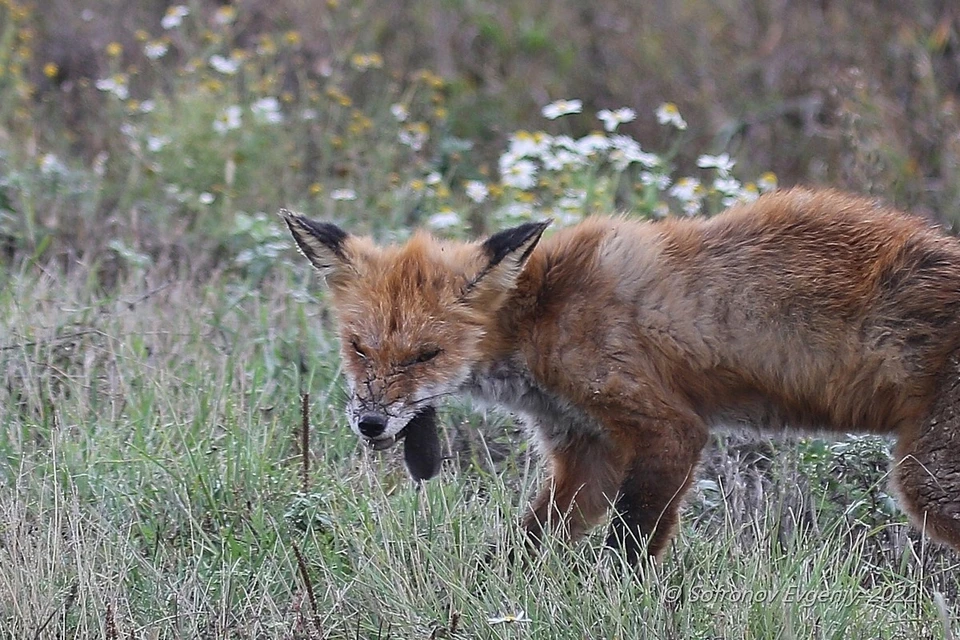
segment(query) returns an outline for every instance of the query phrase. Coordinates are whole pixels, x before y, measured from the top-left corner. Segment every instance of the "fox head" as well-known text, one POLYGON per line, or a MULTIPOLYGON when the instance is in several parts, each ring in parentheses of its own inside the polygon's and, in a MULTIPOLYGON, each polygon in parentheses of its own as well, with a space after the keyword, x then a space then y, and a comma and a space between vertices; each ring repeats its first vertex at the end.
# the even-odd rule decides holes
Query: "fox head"
POLYGON ((351 429, 374 448, 388 448, 427 416, 433 416, 437 399, 458 391, 482 357, 481 344, 487 329, 516 284, 524 265, 549 222, 530 223, 502 231, 479 243, 443 242, 420 231, 402 246, 377 247, 369 238, 352 236, 333 224, 316 222, 285 210, 280 212, 302 253, 319 270, 330 290, 340 333, 343 366, 350 393, 346 411, 351 429))

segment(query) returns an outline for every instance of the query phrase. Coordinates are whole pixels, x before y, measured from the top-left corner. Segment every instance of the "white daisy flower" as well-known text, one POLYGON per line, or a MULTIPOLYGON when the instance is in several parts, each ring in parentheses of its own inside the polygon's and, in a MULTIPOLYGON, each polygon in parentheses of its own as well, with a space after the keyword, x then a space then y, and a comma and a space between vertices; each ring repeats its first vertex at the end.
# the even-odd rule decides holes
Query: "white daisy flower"
POLYGON ((239 62, 231 58, 227 58, 223 56, 214 54, 216 55, 211 56, 208 62, 216 71, 225 75, 232 75, 236 74, 240 66, 239 62))
POLYGON ((176 5, 168 8, 164 16, 161 21, 161 26, 167 30, 172 29, 180 25, 184 17, 189 14, 189 10, 186 6, 180 5, 176 5))
POLYGON ((461 225, 462 223, 460 215, 453 211, 444 211, 432 215, 427 221, 427 225, 432 228, 437 230, 444 229, 461 225))
POLYGON ((542 115, 548 119, 553 120, 564 115, 579 113, 582 111, 582 101, 575 99, 573 100, 558 100, 547 105, 542 108, 542 115))
POLYGON ((646 171, 640 173, 640 180, 643 185, 650 186, 655 186, 660 191, 667 189, 671 183, 670 177, 665 174, 646 171))
POLYGON ((504 614, 487 618, 490 625, 519 623, 531 622, 531 619, 525 616, 525 612, 521 610, 514 614, 504 614))
POLYGON ((659 157, 655 154, 644 152, 638 142, 629 136, 615 135, 610 139, 611 149, 609 157, 615 168, 619 171, 624 170, 629 164, 638 163, 647 168, 655 167, 660 161, 659 157))
POLYGON ((756 184, 752 183, 748 183, 740 192, 738 196, 738 201, 745 203, 750 203, 756 200, 760 194, 759 190, 756 184))
POLYGON ((530 203, 512 202, 495 213, 495 217, 502 222, 509 224, 514 224, 521 221, 531 219, 533 215, 533 207, 530 203))
POLYGON ((697 161, 698 167, 705 168, 715 168, 722 177, 727 177, 736 163, 730 157, 728 153, 724 153, 714 156, 705 154, 700 156, 697 161))
POLYGON ((527 190, 533 188, 537 183, 536 178, 537 168, 535 164, 529 160, 522 159, 505 166, 501 166, 501 180, 504 185, 521 190, 527 190))
POLYGON ((420 151, 427 140, 428 135, 426 131, 422 128, 410 126, 406 126, 398 132, 398 138, 401 143, 409 147, 414 151, 420 151))
POLYGON ((611 142, 607 137, 600 133, 593 133, 583 137, 576 141, 577 150, 582 156, 587 157, 601 151, 605 151, 610 148, 611 142))
POLYGON ((540 157, 548 151, 552 142, 551 136, 542 132, 532 133, 524 131, 519 131, 510 136, 507 153, 519 157, 540 157))
POLYGON ((656 116, 659 123, 665 125, 669 124, 679 130, 685 130, 687 127, 687 123, 682 117, 676 105, 671 102, 660 104, 656 111, 656 116))
POLYGON ((480 181, 473 180, 465 182, 465 192, 467 197, 475 203, 479 204, 485 201, 489 194, 489 190, 485 183, 480 181))
POLYGON ((144 53, 150 60, 156 60, 164 56, 168 50, 168 44, 162 41, 151 41, 144 46, 144 53))
POLYGON ((129 97, 129 91, 126 76, 117 73, 116 75, 106 78, 97 81, 95 85, 97 89, 106 92, 111 93, 121 100, 127 100, 129 97))
POLYGON ((699 202, 702 189, 700 181, 695 178, 687 177, 682 177, 670 189, 668 193, 679 200, 686 202, 694 201, 695 200, 699 202))
POLYGON ((213 124, 214 131, 222 135, 229 131, 239 129, 242 124, 242 110, 240 106, 236 105, 232 105, 225 108, 217 117, 213 124))
POLYGON ((398 103, 394 104, 390 107, 390 111, 394 118, 399 122, 405 122, 409 117, 409 111, 407 107, 398 103))
POLYGON ((761 193, 765 193, 776 190, 778 186, 777 176, 772 172, 765 172, 757 181, 757 187, 761 193))
POLYGON ((698 199, 699 200, 691 200, 686 202, 682 204, 682 209, 685 214, 689 216, 693 216, 699 214, 702 208, 702 201, 698 199))
POLYGON ((237 12, 235 8, 231 6, 223 6, 218 8, 214 14, 213 21, 218 26, 225 26, 234 22, 236 18, 237 12))
POLYGON ((582 209, 586 201, 586 192, 582 190, 567 190, 563 197, 557 200, 556 204, 558 208, 567 210, 574 209, 582 209))
POLYGON ((581 168, 587 164, 587 160, 578 153, 563 148, 559 148, 555 152, 546 154, 541 158, 545 170, 550 171, 562 171, 569 168, 574 169, 581 168))
POLYGON ((330 198, 335 201, 352 201, 357 199, 357 195, 355 191, 351 189, 345 188, 335 190, 330 193, 330 198))
POLYGON ((251 106, 251 111, 256 118, 264 122, 272 124, 277 124, 283 122, 283 117, 279 100, 276 97, 268 96, 254 102, 251 106))
POLYGON ((578 142, 568 135, 559 135, 552 139, 553 146, 575 152, 579 152, 578 142))
POLYGON ((636 112, 632 109, 624 107, 611 111, 606 109, 600 110, 597 114, 597 118, 603 122, 604 128, 607 132, 614 132, 620 124, 632 121, 636 118, 636 112))
POLYGON ((737 179, 730 177, 717 177, 713 183, 713 188, 718 192, 729 195, 738 195, 741 188, 741 184, 737 179))
POLYGON ((148 151, 155 153, 161 150, 171 142, 170 138, 166 136, 151 136, 153 135, 147 137, 147 147, 148 151))
POLYGON ((57 156, 51 153, 46 153, 41 157, 40 164, 40 172, 45 175, 60 174, 66 172, 66 167, 57 156))

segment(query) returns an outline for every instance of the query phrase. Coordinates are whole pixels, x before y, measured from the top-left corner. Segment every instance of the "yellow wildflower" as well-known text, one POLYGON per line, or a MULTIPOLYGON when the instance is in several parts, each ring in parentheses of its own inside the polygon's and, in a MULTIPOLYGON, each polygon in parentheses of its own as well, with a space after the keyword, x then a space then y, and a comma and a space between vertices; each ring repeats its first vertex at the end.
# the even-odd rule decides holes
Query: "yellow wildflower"
POLYGON ((434 88, 438 88, 442 87, 444 83, 442 78, 431 71, 426 69, 421 69, 415 73, 413 77, 414 81, 421 81, 428 85, 432 86, 434 88))
POLYGON ((109 43, 106 47, 106 52, 109 57, 115 58, 121 55, 123 50, 122 45, 119 43, 114 41, 109 43))
POLYGON ((372 68, 381 68, 383 65, 383 58, 377 53, 370 53, 366 54, 356 53, 351 56, 351 64, 356 70, 363 71, 372 68))
POLYGON ((275 54, 277 50, 276 45, 271 36, 265 33, 260 39, 257 49, 257 53, 264 56, 271 56, 275 54))
POLYGON ((54 78, 57 74, 59 70, 58 66, 54 62, 49 62, 44 65, 43 70, 44 75, 48 78, 54 78))
POLYGON ((13 22, 21 22, 30 16, 30 9, 25 5, 18 5, 12 2, 9 8, 9 12, 13 22))
POLYGON ((232 23, 235 19, 237 13, 234 7, 227 5, 228 6, 223 6, 217 9, 214 15, 214 22, 219 26, 225 26, 232 23))
POLYGON ((328 97, 344 107, 348 107, 352 105, 352 100, 338 88, 335 86, 327 87, 326 94, 328 97))
POLYGON ((360 112, 355 110, 351 115, 351 122, 348 129, 351 134, 358 135, 372 128, 372 120, 360 112))

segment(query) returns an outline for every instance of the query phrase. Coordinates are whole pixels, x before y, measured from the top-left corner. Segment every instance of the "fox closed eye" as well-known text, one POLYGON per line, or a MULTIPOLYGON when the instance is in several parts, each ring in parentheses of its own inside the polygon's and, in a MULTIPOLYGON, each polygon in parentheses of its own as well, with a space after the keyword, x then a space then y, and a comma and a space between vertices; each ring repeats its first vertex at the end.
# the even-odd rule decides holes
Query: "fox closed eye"
POLYGON ((362 359, 367 359, 368 355, 365 350, 361 347, 358 339, 354 338, 349 341, 356 354, 362 359))
POLYGON ((443 350, 439 348, 429 348, 422 351, 415 356, 407 359, 400 363, 400 367, 408 367, 417 364, 422 364, 430 361, 437 357, 443 350))

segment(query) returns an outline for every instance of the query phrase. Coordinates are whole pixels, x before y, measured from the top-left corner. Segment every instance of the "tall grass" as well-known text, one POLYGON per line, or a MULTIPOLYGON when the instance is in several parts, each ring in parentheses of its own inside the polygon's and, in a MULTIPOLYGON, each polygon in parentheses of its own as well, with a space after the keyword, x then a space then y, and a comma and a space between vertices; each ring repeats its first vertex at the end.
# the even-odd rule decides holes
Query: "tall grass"
MULTIPOLYGON (((457 444, 441 478, 417 488, 394 456, 364 452, 341 422, 336 343, 300 274, 283 268, 257 286, 217 278, 199 286, 150 271, 105 293, 77 272, 67 278, 29 268, 8 275, 8 285, 0 296, 0 489, 0 637, 51 637, 119 637, 425 637, 513 638, 704 637, 944 637, 933 594, 957 597, 957 559, 909 541, 879 556, 870 546, 889 529, 906 532, 902 519, 857 528, 831 506, 768 495, 762 504, 737 505, 704 487, 688 505, 685 526, 663 565, 632 570, 602 545, 602 532, 569 549, 552 541, 536 558, 509 560, 519 545, 518 515, 540 475, 531 452, 515 438, 503 457, 501 432, 470 418, 491 446, 457 444), (313 465, 305 487, 301 476, 300 392, 311 391, 310 417, 313 465)), ((800 480, 788 456, 767 471, 789 484, 800 480)), ((447 424, 448 437, 458 442, 456 425, 447 424)))

